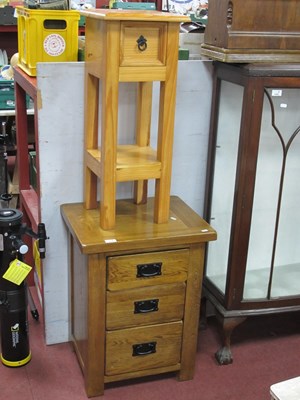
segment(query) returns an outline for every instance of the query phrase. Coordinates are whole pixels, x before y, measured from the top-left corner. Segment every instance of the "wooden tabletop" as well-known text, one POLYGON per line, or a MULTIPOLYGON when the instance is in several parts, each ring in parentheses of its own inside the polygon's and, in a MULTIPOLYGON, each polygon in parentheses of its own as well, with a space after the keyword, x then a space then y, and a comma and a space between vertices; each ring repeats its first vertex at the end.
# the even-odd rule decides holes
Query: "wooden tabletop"
POLYGON ((80 10, 80 14, 86 17, 105 20, 128 20, 151 21, 174 22, 186 22, 190 21, 190 17, 183 15, 152 10, 138 10, 102 9, 92 9, 90 10, 80 10))
POLYGON ((148 199, 148 203, 141 205, 135 205, 132 200, 117 200, 116 227, 112 230, 102 230, 99 225, 99 209, 91 210, 86 210, 82 203, 67 204, 61 205, 61 212, 64 220, 70 231, 77 242, 83 254, 93 254, 105 251, 116 251, 130 249, 141 249, 152 246, 168 246, 186 243, 186 244, 206 242, 211 241, 216 239, 217 235, 214 229, 178 197, 171 195, 170 216, 168 223, 157 224, 153 222, 153 199, 148 199))

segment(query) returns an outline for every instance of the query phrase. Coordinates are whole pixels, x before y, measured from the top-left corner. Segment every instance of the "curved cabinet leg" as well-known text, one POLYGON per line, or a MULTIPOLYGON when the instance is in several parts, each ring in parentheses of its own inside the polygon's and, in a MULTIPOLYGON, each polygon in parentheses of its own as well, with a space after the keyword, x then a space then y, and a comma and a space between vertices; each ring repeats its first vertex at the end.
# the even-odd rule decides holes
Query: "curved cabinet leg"
POLYGON ((218 320, 222 319, 221 320, 222 328, 222 347, 215 353, 215 357, 220 365, 227 365, 233 362, 233 360, 230 346, 231 342, 231 335, 233 330, 239 325, 246 320, 246 317, 226 317, 218 315, 218 320))

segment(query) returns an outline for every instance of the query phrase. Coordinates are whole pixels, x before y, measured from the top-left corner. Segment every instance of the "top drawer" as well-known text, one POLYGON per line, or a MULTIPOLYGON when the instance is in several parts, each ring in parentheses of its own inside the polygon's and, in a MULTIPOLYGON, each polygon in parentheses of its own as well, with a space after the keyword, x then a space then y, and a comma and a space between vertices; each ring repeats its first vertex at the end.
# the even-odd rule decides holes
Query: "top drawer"
POLYGON ((127 21, 121 23, 120 50, 120 66, 164 66, 166 62, 167 24, 163 22, 138 22, 127 21))
POLYGON ((189 262, 189 249, 183 249, 181 250, 147 253, 112 257, 108 257, 108 279, 107 286, 108 290, 120 290, 141 287, 151 286, 161 284, 180 282, 186 282, 189 262))

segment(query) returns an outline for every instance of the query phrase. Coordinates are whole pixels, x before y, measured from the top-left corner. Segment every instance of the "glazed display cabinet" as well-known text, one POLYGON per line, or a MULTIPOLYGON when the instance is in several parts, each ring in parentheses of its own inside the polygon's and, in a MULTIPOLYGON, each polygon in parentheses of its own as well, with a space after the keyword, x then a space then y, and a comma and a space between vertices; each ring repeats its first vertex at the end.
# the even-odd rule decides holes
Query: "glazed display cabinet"
POLYGON ((208 244, 204 283, 204 298, 212 304, 222 325, 223 343, 215 355, 220 365, 232 362, 230 342, 232 330, 249 316, 300 310, 300 186, 299 182, 300 170, 300 64, 283 65, 251 64, 228 64, 216 62, 214 66, 215 75, 208 163, 205 214, 206 220, 218 231, 218 241, 208 244))

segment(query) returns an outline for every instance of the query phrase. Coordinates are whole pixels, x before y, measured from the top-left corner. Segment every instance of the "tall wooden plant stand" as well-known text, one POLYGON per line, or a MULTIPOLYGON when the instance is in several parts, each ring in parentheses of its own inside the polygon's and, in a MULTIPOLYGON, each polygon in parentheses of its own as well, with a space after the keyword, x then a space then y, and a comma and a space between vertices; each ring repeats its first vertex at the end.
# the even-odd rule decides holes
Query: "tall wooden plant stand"
POLYGON ((134 201, 138 204, 145 203, 147 196, 147 180, 155 179, 154 223, 166 223, 169 215, 171 172, 178 55, 179 23, 189 19, 184 16, 153 11, 101 10, 82 11, 86 19, 86 84, 85 107, 85 205, 87 209, 97 209, 98 181, 100 179, 100 225, 102 229, 111 229, 115 226, 116 208, 116 182, 135 181, 134 201), (118 145, 118 94, 120 82, 137 82, 138 86, 136 128, 136 143, 132 145, 118 145), (152 81, 160 81, 160 98, 157 147, 155 150, 149 146, 150 137, 152 99, 152 81), (98 113, 100 98, 102 103, 100 119, 98 113), (98 87, 101 80, 101 93, 98 87), (101 126, 97 123, 101 118, 101 126))

